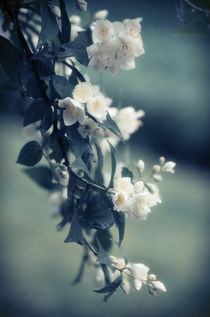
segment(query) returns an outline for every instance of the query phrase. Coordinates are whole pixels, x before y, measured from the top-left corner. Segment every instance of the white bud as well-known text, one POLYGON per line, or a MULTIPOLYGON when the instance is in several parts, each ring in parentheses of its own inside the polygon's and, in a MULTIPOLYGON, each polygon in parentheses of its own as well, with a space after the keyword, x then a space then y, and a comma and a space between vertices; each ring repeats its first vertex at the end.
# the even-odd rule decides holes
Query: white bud
POLYGON ((152 285, 154 289, 155 290, 159 290, 163 292, 166 292, 167 291, 165 286, 162 282, 158 281, 154 281, 153 283, 152 281, 152 285))
POLYGON ((158 165, 154 165, 153 167, 153 171, 157 173, 161 172, 160 171, 160 166, 158 165))
POLYGON ((157 182, 163 181, 162 180, 162 176, 160 174, 156 174, 156 173, 152 175, 152 178, 157 182))
POLYGON ((99 10, 101 11, 97 11, 94 16, 95 19, 106 19, 106 18, 108 15, 108 10, 99 10))
POLYGON ((77 0, 76 3, 78 9, 82 11, 87 11, 87 1, 83 0, 77 0))
POLYGON ((149 280, 154 281, 156 280, 156 275, 154 274, 149 274, 148 278, 149 276, 149 280))
POLYGON ((75 15, 71 15, 73 16, 70 16, 70 22, 77 25, 80 25, 81 21, 81 20, 80 16, 75 15))
POLYGON ((145 170, 144 169, 145 165, 143 160, 139 160, 137 164, 138 167, 141 173, 145 170))
POLYGON ((161 156, 159 159, 160 166, 161 164, 162 166, 165 162, 165 157, 161 156))

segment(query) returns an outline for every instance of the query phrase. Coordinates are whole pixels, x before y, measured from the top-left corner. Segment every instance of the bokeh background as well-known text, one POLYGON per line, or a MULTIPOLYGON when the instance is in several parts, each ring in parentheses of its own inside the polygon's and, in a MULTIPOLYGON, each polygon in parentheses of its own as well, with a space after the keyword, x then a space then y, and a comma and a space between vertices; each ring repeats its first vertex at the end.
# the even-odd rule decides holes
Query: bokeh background
POLYGON ((209 131, 208 91, 209 85, 208 71, 209 53, 209 36, 195 32, 187 34, 181 32, 174 1, 132 1, 99 1, 89 0, 89 9, 91 13, 104 8, 109 9, 109 20, 114 21, 142 16, 144 20, 142 26, 144 43, 146 54, 136 60, 136 69, 128 72, 122 70, 113 78, 107 71, 100 75, 88 70, 92 83, 102 85, 104 92, 114 100, 114 104, 131 105, 145 110, 144 126, 132 138, 129 146, 131 155, 124 156, 128 163, 134 160, 144 159, 148 170, 162 154, 177 163, 176 172, 173 176, 166 176, 160 187, 164 203, 154 208, 147 221, 141 222, 131 219, 127 221, 126 236, 123 246, 130 260, 146 264, 166 285, 168 292, 152 298, 143 288, 140 292, 133 291, 128 297, 119 290, 110 300, 107 305, 103 305, 101 296, 92 292, 94 272, 88 267, 83 282, 75 286, 70 285, 77 272, 82 252, 81 247, 63 243, 68 228, 59 234, 56 230, 57 220, 50 218, 47 194, 30 181, 15 162, 20 149, 26 140, 22 134, 22 119, 15 113, 14 106, 18 98, 5 83, 5 76, 0 76, 1 110, 0 128, 1 142, 1 181, 0 246, 1 250, 0 273, 0 316, 73 316, 102 316, 168 316, 208 316, 210 312, 208 304, 209 292, 209 245, 208 241, 209 221, 209 155, 208 151, 209 131))

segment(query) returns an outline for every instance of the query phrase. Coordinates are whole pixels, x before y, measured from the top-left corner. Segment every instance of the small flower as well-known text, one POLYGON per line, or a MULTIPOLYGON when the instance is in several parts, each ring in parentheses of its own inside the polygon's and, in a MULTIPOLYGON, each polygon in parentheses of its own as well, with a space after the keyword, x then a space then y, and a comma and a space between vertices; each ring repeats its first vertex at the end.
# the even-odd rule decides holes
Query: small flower
POLYGON ((155 173, 159 173, 161 169, 159 165, 155 165, 153 166, 153 170, 155 173))
POLYGON ((131 178, 129 177, 120 177, 122 178, 117 178, 114 182, 114 189, 116 192, 120 192, 123 191, 127 193, 128 194, 129 194, 134 191, 133 184, 131 182, 131 178))
POLYGON ((86 118, 82 125, 78 127, 78 130, 80 134, 83 138, 87 138, 88 135, 90 135, 94 136, 94 134, 98 128, 98 124, 93 120, 90 118, 86 117, 86 118))
POLYGON ((63 112, 63 117, 65 125, 68 126, 72 125, 77 121, 82 124, 83 123, 85 118, 85 114, 83 109, 79 102, 69 97, 66 98, 62 100, 59 100, 58 104, 60 108, 65 108, 65 110, 63 112))
POLYGON ((150 281, 155 281, 156 279, 156 275, 154 274, 149 274, 148 278, 149 278, 150 281))
POLYGON ((127 211, 128 207, 128 196, 126 192, 122 191, 119 192, 118 192, 113 196, 112 200, 114 207, 115 210, 120 211, 127 211))
POLYGON ((106 103, 106 99, 102 96, 99 95, 99 96, 94 97, 87 102, 87 109, 89 113, 97 119, 97 120, 101 122, 106 119, 107 110, 106 103))
POLYGON ((111 22, 107 20, 99 19, 101 20, 97 20, 93 25, 93 29, 92 33, 94 42, 100 41, 101 42, 102 40, 106 40, 110 39, 113 35, 114 29, 113 31, 113 26, 111 22))
POLYGON ((87 11, 87 1, 83 0, 76 0, 76 4, 78 9, 82 11, 87 11))
POLYGON ((142 285, 146 283, 147 282, 149 267, 148 267, 141 263, 135 263, 131 265, 130 266, 131 273, 134 277, 134 286, 137 291, 139 291, 141 289, 142 285))
POLYGON ((139 160, 137 164, 138 167, 140 171, 141 174, 144 170, 145 165, 143 160, 139 160))
POLYGON ((139 181, 135 183, 134 186, 134 190, 136 194, 142 193, 144 188, 144 183, 141 181, 139 181))
POLYGON ((154 281, 151 283, 154 290, 154 291, 159 290, 163 292, 166 292, 167 291, 165 286, 162 282, 158 281, 154 281))
POLYGON ((74 99, 79 102, 82 103, 87 103, 93 96, 93 92, 91 84, 87 82, 82 82, 78 84, 77 84, 74 89, 72 93, 74 99))
POLYGON ((165 157, 161 156, 159 159, 159 162, 161 166, 165 163, 165 157))
POLYGON ((174 170, 176 163, 172 161, 169 161, 165 163, 162 168, 162 171, 167 172, 172 174, 176 172, 174 170))
POLYGON ((154 173, 152 176, 153 179, 157 182, 161 182, 162 180, 162 176, 160 174, 154 173))

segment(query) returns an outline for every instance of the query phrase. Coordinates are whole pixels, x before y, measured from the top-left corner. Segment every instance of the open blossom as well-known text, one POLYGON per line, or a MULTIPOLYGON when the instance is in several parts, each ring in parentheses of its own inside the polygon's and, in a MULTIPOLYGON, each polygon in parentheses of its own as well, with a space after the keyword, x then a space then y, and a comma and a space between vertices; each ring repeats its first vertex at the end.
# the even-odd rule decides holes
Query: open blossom
POLYGON ((145 114, 143 110, 134 111, 136 110, 133 107, 129 106, 130 107, 126 107, 120 110, 119 111, 116 117, 116 122, 121 132, 124 139, 127 140, 129 139, 131 134, 135 132, 142 124, 142 120, 138 120, 143 117, 145 114))
POLYGON ((174 170, 176 163, 172 161, 169 161, 165 163, 162 168, 162 171, 167 172, 173 174, 175 171, 174 170))
POLYGON ((93 92, 91 84, 88 82, 82 82, 78 84, 77 84, 74 89, 72 93, 74 99, 79 102, 82 103, 87 103, 93 96, 93 92))
POLYGON ((84 122, 85 116, 84 110, 82 106, 81 106, 79 102, 69 97, 66 98, 62 100, 59 100, 58 104, 60 108, 64 108, 63 115, 64 122, 66 126, 68 126, 72 125, 77 121, 82 124, 84 122))
POLYGON ((99 128, 98 124, 95 121, 88 117, 86 117, 85 122, 84 120, 83 124, 78 127, 78 130, 80 134, 83 138, 87 138, 88 135, 90 135, 94 136, 95 133, 97 133, 97 131, 99 128))
POLYGON ((92 31, 93 44, 87 48, 87 53, 90 60, 88 66, 92 67, 97 71, 95 72, 100 72, 102 69, 109 68, 112 73, 113 74, 117 73, 118 70, 121 69, 127 70, 135 68, 135 58, 141 56, 144 52, 143 43, 141 35, 141 24, 140 26, 141 19, 135 19, 131 20, 127 19, 122 22, 116 22, 112 23, 108 20, 104 20, 102 17, 93 23, 91 27, 92 31))
POLYGON ((107 109, 107 105, 106 100, 103 96, 99 95, 99 96, 94 97, 87 102, 87 111, 94 117, 99 121, 101 122, 106 119, 107 109))

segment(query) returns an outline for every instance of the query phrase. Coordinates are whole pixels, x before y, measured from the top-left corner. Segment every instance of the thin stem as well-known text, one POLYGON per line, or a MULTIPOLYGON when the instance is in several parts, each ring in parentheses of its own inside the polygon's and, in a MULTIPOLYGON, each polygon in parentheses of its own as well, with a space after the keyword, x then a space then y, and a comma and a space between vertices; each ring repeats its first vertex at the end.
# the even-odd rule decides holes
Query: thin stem
POLYGON ((209 13, 210 15, 210 10, 207 10, 199 7, 190 1, 188 0, 184 0, 185 2, 186 3, 194 9, 200 12, 202 12, 208 15, 209 13))
POLYGON ((98 256, 98 254, 89 243, 84 236, 83 237, 85 244, 92 253, 96 256, 98 256))

